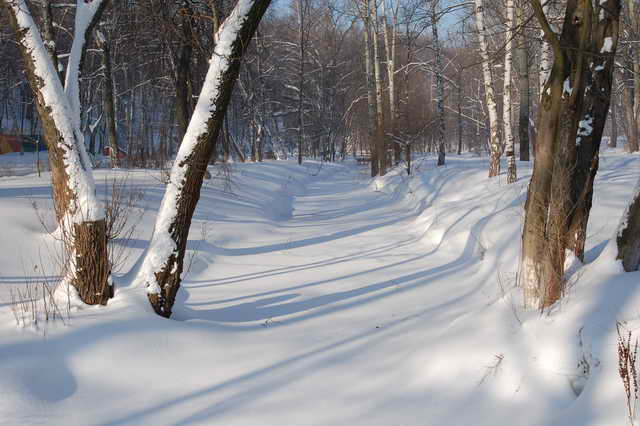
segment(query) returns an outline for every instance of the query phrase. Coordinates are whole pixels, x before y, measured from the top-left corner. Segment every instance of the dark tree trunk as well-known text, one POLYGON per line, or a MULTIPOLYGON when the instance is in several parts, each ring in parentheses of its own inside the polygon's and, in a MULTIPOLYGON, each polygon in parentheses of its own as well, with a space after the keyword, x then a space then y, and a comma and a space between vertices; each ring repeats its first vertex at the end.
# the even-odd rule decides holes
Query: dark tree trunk
POLYGON ((107 132, 109 144, 111 151, 111 157, 112 167, 118 167, 119 163, 118 156, 119 148, 118 150, 116 123, 115 118, 115 105, 112 74, 111 69, 111 59, 109 42, 105 40, 102 44, 103 53, 102 58, 104 74, 104 106, 107 132))
POLYGON ((554 51, 554 64, 542 94, 538 120, 536 155, 525 208, 525 221, 522 240, 522 263, 521 274, 525 295, 525 303, 528 307, 544 309, 557 301, 564 294, 564 271, 565 249, 570 248, 580 250, 579 245, 585 241, 578 231, 585 229, 591 201, 593 179, 597 170, 597 151, 608 108, 612 68, 618 33, 619 0, 607 0, 592 9, 590 0, 568 0, 562 33, 558 38, 548 26, 539 1, 533 0, 535 12, 554 51), (606 19, 598 20, 599 12, 606 8, 606 19), (605 39, 613 42, 605 48, 605 39), (570 235, 576 236, 571 244, 570 235), (587 85, 594 86, 585 92, 587 85))
MULTIPOLYGON (((520 97, 519 120, 519 141, 520 161, 529 161, 530 157, 529 149, 530 107, 530 95, 531 93, 529 81, 529 72, 528 45, 526 36, 523 32, 520 37, 520 42, 516 51, 519 67, 519 87, 520 97)), ((523 11, 520 9, 518 16, 519 25, 522 25, 524 20, 523 11)))
MULTIPOLYGON (((32 41, 35 37, 27 33, 36 30, 22 27, 18 24, 15 13, 16 4, 6 2, 12 25, 17 35, 17 41, 23 57, 26 72, 33 94, 42 125, 43 134, 48 148, 52 182, 54 207, 59 225, 64 232, 64 241, 67 251, 70 256, 67 277, 84 302, 88 304, 106 304, 113 292, 109 278, 110 266, 107 254, 106 222, 104 218, 97 220, 77 216, 86 213, 79 204, 77 189, 71 182, 71 177, 68 173, 70 167, 74 166, 85 168, 89 166, 84 163, 82 151, 84 141, 80 140, 80 131, 73 128, 71 117, 52 113, 52 109, 61 107, 51 102, 67 102, 62 88, 62 84, 53 68, 53 61, 48 68, 45 64, 38 64, 37 70, 33 50, 43 47, 32 41), (45 84, 50 86, 48 94, 44 94, 42 89, 45 84), (63 132, 60 128, 67 128, 67 133, 63 132), (71 216, 76 216, 72 224, 71 216)), ((79 180, 85 177, 76 175, 72 179, 79 180)), ((30 11, 26 10, 21 12, 30 15, 30 11)))
POLYGON ((573 170, 571 194, 572 212, 569 217, 569 227, 567 235, 567 246, 580 260, 584 260, 584 253, 588 220, 593 198, 593 184, 598 169, 600 145, 607 119, 611 98, 611 93, 613 78, 615 48, 618 36, 618 17, 621 10, 615 9, 616 1, 610 1, 610 12, 605 19, 594 21, 593 39, 591 51, 595 53, 589 63, 589 69, 586 75, 586 89, 584 97, 584 112, 579 126, 576 147, 577 154, 575 166, 573 170), (602 42, 609 38, 613 41, 612 51, 606 52, 602 42))
POLYGON ((575 155, 575 143, 577 132, 577 124, 582 114, 582 99, 585 85, 584 76, 586 69, 586 50, 590 47, 589 40, 591 21, 590 0, 568 0, 562 34, 558 38, 550 28, 538 0, 533 0, 534 10, 554 51, 554 63, 541 97, 539 111, 535 162, 525 207, 525 219, 522 240, 522 254, 521 279, 523 283, 525 305, 530 308, 546 308, 560 298, 564 289, 563 274, 566 227, 565 222, 569 212, 570 166, 575 155))
POLYGON ((193 36, 192 27, 193 23, 192 12, 188 2, 183 2, 181 11, 182 15, 181 24, 182 29, 180 51, 176 67, 176 77, 175 81, 176 99, 175 109, 179 132, 178 133, 178 140, 182 140, 187 130, 191 114, 189 90, 190 72, 193 49, 193 36))
POLYGON ((174 198, 170 193, 166 193, 163 203, 166 207, 158 216, 155 232, 151 242, 150 251, 156 251, 153 256, 147 256, 140 277, 146 283, 149 300, 155 312, 164 317, 170 317, 178 290, 180 286, 188 235, 192 219, 199 197, 205 171, 224 121, 225 115, 239 71, 242 57, 263 15, 270 4, 269 0, 239 1, 233 11, 219 29, 220 39, 230 40, 230 53, 218 53, 218 45, 212 59, 212 66, 199 101, 210 113, 206 120, 206 129, 199 131, 199 122, 194 131, 188 131, 186 136, 192 139, 180 149, 172 173, 172 184, 178 186, 178 194, 174 198), (167 233, 174 247, 166 251, 167 233), (157 259, 157 253, 162 253, 161 258, 157 259), (238 30, 234 30, 234 24, 239 26, 238 30), (213 66, 214 59, 217 66, 213 66))
POLYGON ((375 85, 373 73, 372 35, 370 14, 369 10, 371 7, 370 0, 365 0, 366 9, 363 18, 365 25, 364 31, 365 67, 367 94, 368 132, 367 130, 368 144, 371 161, 371 176, 374 177, 378 175, 379 169, 378 152, 376 142, 376 122, 377 110, 375 98, 375 85))
POLYGON ((610 105, 610 124, 611 128, 610 137, 608 145, 611 148, 617 148, 618 131, 617 112, 617 101, 616 97, 612 94, 612 101, 610 105))
MULTIPOLYGON (((627 140, 627 145, 626 147, 628 152, 634 152, 638 151, 639 142, 638 141, 639 136, 635 110, 634 106, 636 102, 634 94, 634 88, 635 80, 633 75, 628 70, 621 73, 624 84, 622 91, 622 105, 624 113, 625 129, 625 133, 627 140)), ((633 69, 633 64, 626 63, 626 67, 633 69)))
POLYGON ((640 192, 637 185, 636 190, 634 195, 624 214, 616 238, 616 242, 618 251, 616 259, 621 260, 624 270, 627 272, 637 271, 640 264, 640 192))

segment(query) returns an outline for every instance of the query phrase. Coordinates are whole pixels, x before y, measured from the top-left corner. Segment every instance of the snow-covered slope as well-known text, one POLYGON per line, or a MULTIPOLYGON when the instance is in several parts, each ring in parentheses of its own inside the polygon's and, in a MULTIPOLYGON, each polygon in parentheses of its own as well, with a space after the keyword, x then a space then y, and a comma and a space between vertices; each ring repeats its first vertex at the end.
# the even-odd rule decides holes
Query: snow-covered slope
MULTIPOLYGON (((131 241, 115 299, 106 307, 73 308, 69 320, 18 329, 10 307, 9 286, 40 278, 55 280, 50 255, 56 243, 43 231, 31 203, 36 200, 41 213, 50 206, 48 175, 0 178, 0 214, 4 222, 1 241, 0 277, 0 424, 161 424, 286 425, 624 425, 626 413, 624 390, 617 374, 616 320, 626 321, 632 331, 638 323, 640 293, 635 289, 639 274, 616 274, 601 261, 574 267, 569 293, 561 304, 545 315, 522 311, 520 291, 515 287, 524 197, 530 168, 519 162, 520 181, 507 186, 504 176, 488 180, 486 159, 451 156, 445 168, 435 168, 433 159, 417 160, 415 176, 408 178, 400 169, 374 181, 355 163, 334 164, 279 162, 232 165, 232 184, 214 178, 203 190, 190 235, 191 266, 170 321, 155 316, 147 305, 145 291, 130 284, 148 241, 164 188, 154 171, 98 171, 95 178, 101 195, 110 176, 127 174, 128 184, 144 191, 146 211, 131 241)), ((592 262, 604 248, 633 189, 640 166, 638 157, 609 151, 602 158, 589 234, 587 260, 592 262)))

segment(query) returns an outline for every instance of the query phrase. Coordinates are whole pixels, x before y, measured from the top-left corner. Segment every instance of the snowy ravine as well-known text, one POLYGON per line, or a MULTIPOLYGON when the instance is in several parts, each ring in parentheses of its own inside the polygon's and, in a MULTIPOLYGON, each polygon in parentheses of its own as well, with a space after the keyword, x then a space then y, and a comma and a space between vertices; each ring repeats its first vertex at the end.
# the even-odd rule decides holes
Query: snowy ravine
MULTIPOLYGON (((54 244, 41 229, 31 203, 34 199, 45 212, 50 202, 47 174, 0 178, 0 212, 5 222, 0 269, 0 424, 83 424, 356 425, 523 425, 625 425, 625 395, 617 370, 615 320, 627 321, 629 330, 639 328, 640 294, 637 290, 638 273, 622 274, 600 255, 616 227, 640 172, 638 156, 606 151, 601 160, 587 242, 586 266, 573 265, 568 297, 547 315, 522 311, 520 290, 514 287, 524 200, 531 165, 519 162, 520 180, 507 186, 505 174, 487 180, 487 158, 449 157, 447 167, 435 168, 435 159, 415 161, 416 175, 409 179, 399 169, 372 181, 367 169, 350 162, 335 165, 306 162, 302 167, 290 161, 232 165, 233 183, 228 189, 215 177, 203 189, 190 235, 191 265, 170 321, 150 313, 144 290, 131 284, 149 240, 164 190, 155 171, 128 171, 128 183, 144 190, 148 210, 129 244, 130 255, 117 282, 116 297, 106 306, 73 311, 69 320, 35 328, 17 328, 10 308, 9 285, 20 286, 49 262, 46 248, 54 244)), ((109 171, 97 171, 98 195, 103 195, 109 171)))

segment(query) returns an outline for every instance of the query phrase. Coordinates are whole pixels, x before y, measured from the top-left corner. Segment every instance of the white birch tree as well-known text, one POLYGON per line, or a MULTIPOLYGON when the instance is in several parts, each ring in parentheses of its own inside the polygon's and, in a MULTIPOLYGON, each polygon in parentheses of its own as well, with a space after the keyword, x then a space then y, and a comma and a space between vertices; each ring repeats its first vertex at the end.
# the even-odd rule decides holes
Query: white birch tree
POLYGON ((513 53, 513 43, 515 36, 515 13, 514 0, 506 0, 506 24, 507 28, 505 48, 504 73, 503 118, 505 149, 505 153, 507 160, 507 183, 513 183, 517 180, 513 133, 512 118, 512 75, 513 53))
POLYGON ((485 97, 488 111, 490 126, 490 135, 489 142, 490 154, 489 177, 494 177, 498 175, 500 171, 501 144, 499 136, 499 122, 498 113, 495 95, 493 87, 493 80, 490 57, 488 49, 487 38, 487 33, 485 25, 484 10, 484 0, 475 0, 476 30, 477 28, 482 66, 485 97))

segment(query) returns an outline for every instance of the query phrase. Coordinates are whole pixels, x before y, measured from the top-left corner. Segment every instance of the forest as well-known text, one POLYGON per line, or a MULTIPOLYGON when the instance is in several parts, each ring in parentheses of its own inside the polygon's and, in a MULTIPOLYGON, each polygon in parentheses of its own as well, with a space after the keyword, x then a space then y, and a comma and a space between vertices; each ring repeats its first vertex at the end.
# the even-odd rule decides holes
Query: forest
POLYGON ((637 350, 640 321, 640 140, 640 2, 629 0, 0 0, 0 217, 4 222, 0 247, 0 424, 443 425, 636 425, 638 398, 637 350))

